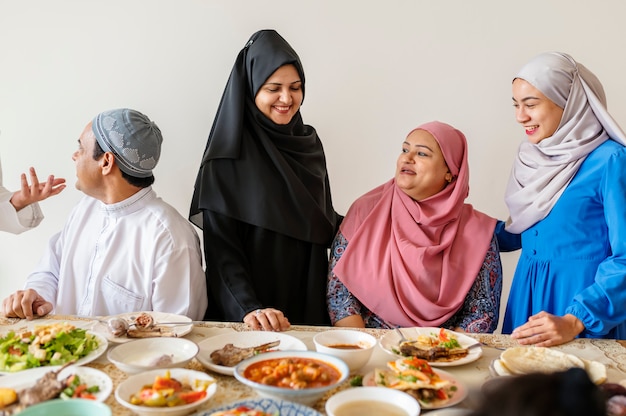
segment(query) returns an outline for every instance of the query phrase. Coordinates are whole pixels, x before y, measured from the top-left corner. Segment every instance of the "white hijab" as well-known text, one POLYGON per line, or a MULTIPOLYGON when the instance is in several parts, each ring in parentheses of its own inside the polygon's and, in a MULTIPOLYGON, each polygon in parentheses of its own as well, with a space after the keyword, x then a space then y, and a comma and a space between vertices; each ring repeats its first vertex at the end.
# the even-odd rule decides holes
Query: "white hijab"
POLYGON ((548 215, 588 154, 610 137, 626 146, 626 135, 606 110, 606 99, 602 85, 595 75, 567 54, 556 52, 550 52, 538 55, 523 67, 515 78, 520 78, 531 84, 557 105, 564 110, 559 126, 553 135, 536 144, 525 141, 520 145, 505 194, 505 201, 509 208, 510 216, 505 228, 510 232, 521 233, 548 215))

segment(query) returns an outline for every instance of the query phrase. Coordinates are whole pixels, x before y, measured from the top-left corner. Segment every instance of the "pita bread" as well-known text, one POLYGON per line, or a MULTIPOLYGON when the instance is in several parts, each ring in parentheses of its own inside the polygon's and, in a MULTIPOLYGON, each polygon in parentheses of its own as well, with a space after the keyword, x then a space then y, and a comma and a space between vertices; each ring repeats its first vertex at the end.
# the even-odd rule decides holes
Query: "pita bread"
POLYGON ((493 361, 493 369, 497 375, 502 376, 507 376, 514 375, 514 373, 509 370, 504 363, 499 359, 497 359, 493 361))
POLYGON ((493 364, 494 370, 497 374, 502 375, 527 374, 535 372, 550 373, 562 371, 576 367, 585 369, 593 382, 597 384, 604 383, 607 379, 607 371, 605 365, 597 361, 582 359, 571 354, 567 354, 554 349, 542 347, 516 347, 509 348, 502 353, 499 360, 495 360, 493 364))
POLYGON ((552 349, 543 347, 515 347, 506 349, 501 355, 500 358, 508 369, 515 374, 525 374, 537 372, 549 373, 567 370, 574 367, 585 368, 584 362, 578 357, 552 349))
POLYGON ((597 361, 582 359, 585 365, 585 369, 593 382, 598 385, 603 383, 607 381, 607 370, 605 365, 597 361))

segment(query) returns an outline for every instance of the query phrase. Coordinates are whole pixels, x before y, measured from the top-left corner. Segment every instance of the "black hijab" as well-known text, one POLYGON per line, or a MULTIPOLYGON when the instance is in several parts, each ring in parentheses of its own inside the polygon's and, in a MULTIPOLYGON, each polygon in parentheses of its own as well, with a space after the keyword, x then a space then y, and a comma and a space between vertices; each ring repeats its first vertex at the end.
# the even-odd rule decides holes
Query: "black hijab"
POLYGON ((238 55, 225 89, 212 127, 196 182, 190 210, 190 220, 202 229, 202 210, 211 210, 247 223, 301 240, 321 244, 329 244, 333 237, 337 216, 332 206, 326 163, 322 145, 314 128, 304 124, 299 110, 287 125, 278 125, 267 118, 256 106, 254 100, 257 92, 270 76, 283 65, 293 64, 300 76, 304 95, 304 73, 299 57, 287 42, 274 30, 262 30, 253 35, 238 55))

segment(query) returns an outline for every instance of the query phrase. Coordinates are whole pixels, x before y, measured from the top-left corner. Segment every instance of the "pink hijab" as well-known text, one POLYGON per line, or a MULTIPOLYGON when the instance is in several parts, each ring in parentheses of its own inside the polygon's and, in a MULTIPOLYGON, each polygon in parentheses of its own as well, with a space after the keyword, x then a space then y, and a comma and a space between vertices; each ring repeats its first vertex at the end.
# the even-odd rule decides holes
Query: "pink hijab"
POLYGON ((431 133, 438 142, 450 171, 456 179, 438 193, 422 201, 415 201, 397 186, 393 179, 365 194, 353 203, 339 229, 350 244, 334 268, 335 274, 362 304, 390 324, 401 326, 439 326, 455 314, 461 307, 482 266, 493 235, 496 220, 475 210, 464 202, 469 192, 469 173, 467 157, 467 143, 463 133, 444 123, 435 121, 416 127, 431 133))

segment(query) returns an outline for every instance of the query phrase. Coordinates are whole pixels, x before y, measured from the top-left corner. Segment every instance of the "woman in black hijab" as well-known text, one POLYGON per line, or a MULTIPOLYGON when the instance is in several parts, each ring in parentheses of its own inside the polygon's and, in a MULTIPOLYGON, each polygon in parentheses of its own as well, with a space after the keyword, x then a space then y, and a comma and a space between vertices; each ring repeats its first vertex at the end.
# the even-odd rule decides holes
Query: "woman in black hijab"
POLYGON ((206 320, 244 321, 254 329, 285 330, 291 323, 308 324, 329 324, 325 298, 325 290, 328 259, 327 249, 331 243, 341 218, 333 209, 324 151, 314 128, 303 123, 299 109, 304 97, 305 77, 299 57, 287 42, 274 30, 262 30, 253 35, 238 56, 225 89, 213 124, 197 179, 190 211, 190 220, 203 230, 209 303, 206 320))

